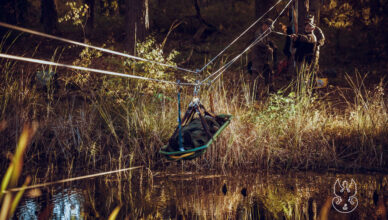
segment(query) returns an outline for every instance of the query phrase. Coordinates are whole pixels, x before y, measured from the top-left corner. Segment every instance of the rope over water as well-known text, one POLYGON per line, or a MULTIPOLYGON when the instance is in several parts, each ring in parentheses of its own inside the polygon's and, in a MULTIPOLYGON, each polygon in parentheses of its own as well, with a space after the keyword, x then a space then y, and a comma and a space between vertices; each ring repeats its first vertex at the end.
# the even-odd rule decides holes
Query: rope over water
POLYGON ((142 168, 144 166, 140 166, 136 167, 133 167, 110 171, 94 174, 83 176, 65 179, 56 181, 38 184, 29 186, 23 187, 14 188, 3 191, 3 193, 16 192, 23 190, 33 189, 35 188, 39 188, 47 186, 61 183, 65 183, 74 181, 79 180, 91 178, 102 176, 112 174, 126 171, 131 170, 142 168))
POLYGON ((183 71, 192 73, 196 73, 196 71, 191 70, 184 68, 179 67, 170 65, 155 61, 123 53, 91 45, 63 38, 43 33, 25 28, 20 27, 1 22, 0 21, 0 26, 7 28, 40 36, 72 44, 85 47, 90 48, 104 52, 129 58, 151 63, 167 67, 183 71))
MULTIPOLYGON (((260 36, 256 38, 254 42, 247 47, 244 51, 239 54, 234 58, 226 64, 210 75, 203 80, 198 84, 202 85, 203 84, 218 73, 219 73, 215 78, 208 83, 206 84, 210 85, 225 72, 226 69, 228 68, 236 61, 246 52, 254 46, 259 42, 269 35, 269 34, 273 32, 274 31, 270 28, 267 29, 267 30, 263 32, 260 36), (270 33, 265 33, 268 32, 270 33)), ((283 9, 273 21, 270 27, 272 27, 289 6, 293 0, 290 0, 283 9)))
POLYGON ((268 13, 282 1, 280 0, 278 0, 274 5, 259 18, 253 23, 244 31, 235 39, 228 45, 218 54, 211 60, 200 69, 199 72, 205 71, 203 70, 212 63, 221 55, 231 46, 240 38, 245 34, 253 27, 268 13))
MULTIPOLYGON (((131 78, 144 80, 153 81, 157 82, 162 83, 177 85, 177 83, 176 82, 157 79, 127 74, 110 71, 96 69, 65 64, 57 63, 49 61, 23 57, 6 54, 0 53, 0 57, 10 59, 21 61, 24 61, 34 63, 49 65, 54 66, 63 67, 73 69, 98 73, 109 75, 118 76, 127 78, 131 78)), ((197 84, 191 83, 181 83, 179 85, 190 86, 194 86, 197 84)))
POLYGON ((245 49, 239 54, 226 64, 220 68, 210 75, 200 82, 200 84, 203 84, 212 77, 216 75, 216 74, 220 72, 214 79, 209 82, 209 85, 222 74, 223 74, 225 70, 231 66, 234 62, 246 52, 254 46, 259 42, 270 34, 270 30, 269 33, 265 33, 269 31, 267 29, 266 31, 262 33, 259 37, 257 37, 253 43, 252 43, 245 49))
MULTIPOLYGON (((223 53, 242 36, 265 16, 270 11, 282 1, 278 0, 274 5, 250 26, 234 40, 228 45, 215 57, 201 69, 195 71, 162 63, 118 52, 111 50, 90 45, 47 34, 16 26, 0 22, 0 26, 36 35, 69 43, 94 49, 105 52, 138 60, 172 68, 183 71, 199 74, 219 56, 223 53)), ((96 69, 64 64, 57 63, 49 61, 23 57, 0 53, 0 57, 10 59, 29 62, 62 67, 105 74, 110 75, 138 79, 146 80, 169 84, 178 85, 177 82, 162 80, 139 76, 132 75, 110 71, 96 69)), ((212 77, 214 77, 211 81, 207 83, 209 86, 218 78, 240 57, 259 42, 273 32, 280 35, 280 32, 275 32, 270 28, 264 32, 251 44, 233 59, 200 82, 196 80, 196 83, 179 83, 179 85, 192 86, 198 88, 212 77)), ((293 0, 290 0, 272 23, 271 28, 273 25, 289 6, 293 0)))

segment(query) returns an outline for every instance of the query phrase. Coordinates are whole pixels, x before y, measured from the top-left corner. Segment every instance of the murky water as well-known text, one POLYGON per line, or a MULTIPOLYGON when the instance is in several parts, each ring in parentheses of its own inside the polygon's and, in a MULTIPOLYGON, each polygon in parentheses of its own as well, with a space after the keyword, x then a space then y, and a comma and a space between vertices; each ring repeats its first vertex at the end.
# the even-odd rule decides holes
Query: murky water
POLYGON ((126 175, 119 181, 116 176, 76 182, 27 192, 19 206, 16 215, 20 219, 94 219, 99 218, 106 219, 115 208, 121 206, 118 219, 254 219, 387 219, 386 210, 388 206, 388 175, 345 175, 306 173, 295 173, 283 175, 277 174, 247 173, 220 174, 204 175, 200 173, 155 173, 151 174, 140 171, 133 171, 131 182, 126 175), (335 198, 334 187, 338 178, 337 194, 342 199, 335 198))

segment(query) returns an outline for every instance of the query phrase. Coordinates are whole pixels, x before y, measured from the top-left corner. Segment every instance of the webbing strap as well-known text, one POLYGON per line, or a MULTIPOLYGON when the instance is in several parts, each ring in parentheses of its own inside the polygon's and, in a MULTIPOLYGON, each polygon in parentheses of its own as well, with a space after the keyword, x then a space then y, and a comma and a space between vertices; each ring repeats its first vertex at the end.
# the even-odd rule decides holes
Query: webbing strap
MULTIPOLYGON (((178 89, 178 126, 179 132, 178 137, 179 149, 180 151, 184 151, 185 149, 183 147, 182 133, 182 129, 181 112, 181 100, 179 88, 178 89)), ((179 82, 178 80, 178 84, 179 86, 179 82)))

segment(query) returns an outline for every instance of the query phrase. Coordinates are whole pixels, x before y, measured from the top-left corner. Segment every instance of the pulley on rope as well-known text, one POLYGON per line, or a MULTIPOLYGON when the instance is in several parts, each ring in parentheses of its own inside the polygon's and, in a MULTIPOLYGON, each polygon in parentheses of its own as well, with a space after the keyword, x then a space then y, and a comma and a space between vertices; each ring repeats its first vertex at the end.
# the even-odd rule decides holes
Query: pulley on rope
MULTIPOLYGON (((217 115, 207 111, 201 103, 198 96, 200 86, 207 83, 209 86, 223 74, 227 68, 231 66, 235 61, 252 47, 267 36, 274 30, 271 28, 262 34, 241 53, 222 67, 201 81, 196 81, 194 89, 194 96, 183 118, 182 123, 179 123, 178 127, 174 132, 170 139, 168 144, 163 147, 159 152, 167 157, 167 159, 177 161, 182 159, 186 160, 189 159, 193 159, 203 154, 206 150, 224 129, 229 125, 232 118, 232 115, 221 114, 217 115)), ((285 11, 293 0, 290 0, 272 23, 271 27, 285 11)))

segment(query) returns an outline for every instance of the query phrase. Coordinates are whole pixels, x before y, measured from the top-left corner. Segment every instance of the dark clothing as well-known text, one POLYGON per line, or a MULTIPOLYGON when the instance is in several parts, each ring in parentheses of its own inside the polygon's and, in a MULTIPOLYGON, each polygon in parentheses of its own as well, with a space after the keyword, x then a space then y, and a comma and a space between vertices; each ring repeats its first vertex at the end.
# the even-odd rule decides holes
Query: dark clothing
MULTIPOLYGON (((292 49, 291 46, 292 40, 290 36, 287 36, 286 39, 285 45, 283 49, 283 51, 284 55, 288 58, 286 59, 290 59, 292 55, 291 50, 292 49)), ((289 35, 293 34, 292 27, 287 27, 287 35, 289 35)))
MULTIPOLYGON (((252 51, 253 52, 252 56, 252 60, 253 64, 252 65, 252 70, 254 70, 260 73, 261 73, 265 64, 272 66, 273 58, 273 47, 270 46, 273 45, 273 44, 269 38, 270 37, 266 37, 256 44, 252 51)), ((263 33, 259 32, 255 32, 255 39, 261 35, 263 33)))
POLYGON ((325 41, 325 37, 322 30, 318 27, 316 27, 314 31, 314 35, 315 35, 317 39, 317 43, 315 55, 313 70, 316 73, 318 73, 319 69, 319 65, 320 47, 322 47, 323 46, 325 41))
POLYGON ((317 42, 316 37, 313 33, 308 33, 304 34, 299 34, 297 38, 294 42, 294 48, 296 48, 295 59, 297 63, 301 63, 304 62, 309 65, 313 63, 315 55, 317 42))
MULTIPOLYGON (((269 85, 272 83, 272 79, 273 69, 276 64, 276 51, 277 49, 275 45, 268 36, 267 36, 258 43, 252 50, 252 72, 254 72, 254 74, 262 75, 264 79, 265 83, 265 85, 269 85)), ((255 34, 255 39, 261 35, 262 33, 261 31, 257 31, 255 34)))
POLYGON ((316 37, 317 41, 317 46, 321 46, 320 47, 324 45, 325 37, 322 30, 317 26, 316 25, 314 32, 313 32, 316 37))

